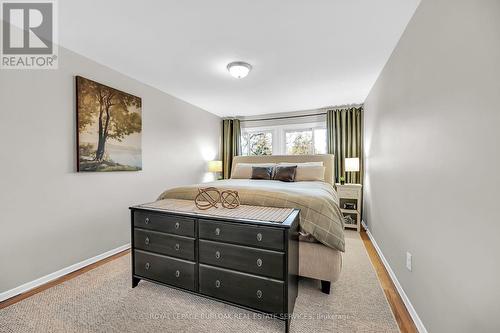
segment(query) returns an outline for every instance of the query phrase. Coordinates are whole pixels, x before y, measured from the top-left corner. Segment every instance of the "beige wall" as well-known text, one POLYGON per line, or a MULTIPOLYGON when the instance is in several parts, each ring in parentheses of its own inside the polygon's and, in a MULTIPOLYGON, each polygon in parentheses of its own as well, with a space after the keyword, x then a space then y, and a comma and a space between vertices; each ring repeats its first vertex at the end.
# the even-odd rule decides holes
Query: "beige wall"
POLYGON ((423 0, 365 103, 365 131, 366 166, 364 219, 428 331, 439 333, 454 332, 500 332, 500 220, 498 211, 500 176, 500 0, 455 1, 449 0, 423 0), (413 271, 409 272, 405 267, 406 250, 413 254, 413 271))
POLYGON ((219 149, 220 118, 207 112, 64 49, 60 49, 59 70, 19 71, 0 70, 0 267, 0 293, 40 277, 130 242, 129 217, 128 205, 155 200, 162 190, 170 186, 199 182, 204 177, 206 168, 205 160, 216 157, 219 149), (75 100, 74 75, 80 75, 141 97, 143 102, 143 172, 89 173, 75 173, 75 100))

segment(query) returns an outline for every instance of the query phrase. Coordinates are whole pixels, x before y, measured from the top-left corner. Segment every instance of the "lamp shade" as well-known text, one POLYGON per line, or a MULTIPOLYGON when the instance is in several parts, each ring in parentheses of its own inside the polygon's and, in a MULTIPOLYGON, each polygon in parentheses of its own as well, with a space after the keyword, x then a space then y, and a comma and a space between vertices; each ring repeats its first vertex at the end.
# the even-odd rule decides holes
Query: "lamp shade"
POLYGON ((222 161, 218 160, 214 160, 212 161, 208 161, 208 171, 211 172, 222 172, 222 161))
POLYGON ((354 172, 359 171, 359 158, 345 158, 345 171, 348 172, 354 172))

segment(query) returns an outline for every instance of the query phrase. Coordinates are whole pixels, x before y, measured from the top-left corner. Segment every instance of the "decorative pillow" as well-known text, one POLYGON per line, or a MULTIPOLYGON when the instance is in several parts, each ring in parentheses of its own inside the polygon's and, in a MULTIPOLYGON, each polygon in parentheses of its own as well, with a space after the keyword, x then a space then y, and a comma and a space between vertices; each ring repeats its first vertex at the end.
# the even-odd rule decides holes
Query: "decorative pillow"
POLYGON ((272 179, 273 167, 259 167, 253 166, 252 169, 251 179, 257 179, 270 180, 272 179))
POLYGON ((252 168, 253 166, 260 167, 272 167, 272 168, 277 164, 273 163, 238 163, 235 165, 233 165, 232 170, 231 178, 234 179, 251 179, 252 173, 252 168))
POLYGON ((297 170, 297 166, 295 165, 293 166, 277 166, 275 170, 274 178, 272 179, 286 182, 294 182, 295 180, 297 170))
POLYGON ((304 166, 302 167, 298 167, 295 179, 295 181, 325 181, 325 167, 323 166, 304 166))

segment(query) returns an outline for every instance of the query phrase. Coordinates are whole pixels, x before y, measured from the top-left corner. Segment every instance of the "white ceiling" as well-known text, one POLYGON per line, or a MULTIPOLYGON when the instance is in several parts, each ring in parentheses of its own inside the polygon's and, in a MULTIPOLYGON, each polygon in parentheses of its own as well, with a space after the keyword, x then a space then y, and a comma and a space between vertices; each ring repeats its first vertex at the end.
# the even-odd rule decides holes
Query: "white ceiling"
POLYGON ((59 1, 59 40, 61 45, 134 78, 218 115, 225 116, 240 116, 318 108, 326 106, 363 102, 390 55, 420 0, 331 0, 327 1, 253 0, 172 0, 165 1, 98 0, 64 1, 59 1), (225 68, 228 62, 242 60, 251 63, 254 68, 247 78, 238 80, 231 77, 225 68))

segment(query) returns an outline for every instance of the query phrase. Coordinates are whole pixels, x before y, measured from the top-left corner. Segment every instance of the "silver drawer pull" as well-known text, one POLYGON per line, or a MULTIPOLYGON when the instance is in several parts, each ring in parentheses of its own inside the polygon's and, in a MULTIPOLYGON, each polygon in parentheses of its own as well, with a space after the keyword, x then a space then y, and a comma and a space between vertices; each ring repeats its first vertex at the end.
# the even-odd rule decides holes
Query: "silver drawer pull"
POLYGON ((220 228, 216 228, 215 231, 215 235, 218 235, 216 236, 220 235, 220 228))
POLYGON ((147 218, 145 220, 145 224, 149 224, 150 220, 151 219, 147 218))
POLYGON ((215 256, 218 260, 221 256, 221 255, 219 251, 217 251, 215 252, 215 256))
POLYGON ((178 270, 176 270, 175 275, 177 278, 180 277, 180 271, 178 270))
POLYGON ((263 294, 261 290, 257 290, 257 294, 256 292, 257 298, 261 299, 259 298, 262 298, 263 294))
POLYGON ((145 264, 145 269, 148 270, 149 270, 150 266, 151 266, 149 262, 145 264))
POLYGON ((175 229, 179 229, 180 225, 179 221, 178 223, 177 221, 175 224, 175 229))
POLYGON ((151 240, 147 237, 146 236, 145 243, 147 245, 149 245, 150 241, 151 240))
POLYGON ((179 251, 180 247, 181 246, 177 243, 176 245, 175 243, 175 250, 178 251, 179 251))
POLYGON ((256 237, 259 242, 263 240, 261 239, 263 238, 261 233, 258 233, 256 237))
POLYGON ((258 258, 256 262, 258 267, 261 267, 263 263, 262 259, 258 258))
POLYGON ((216 288, 220 288, 221 283, 220 282, 219 280, 216 280, 215 283, 216 288))

